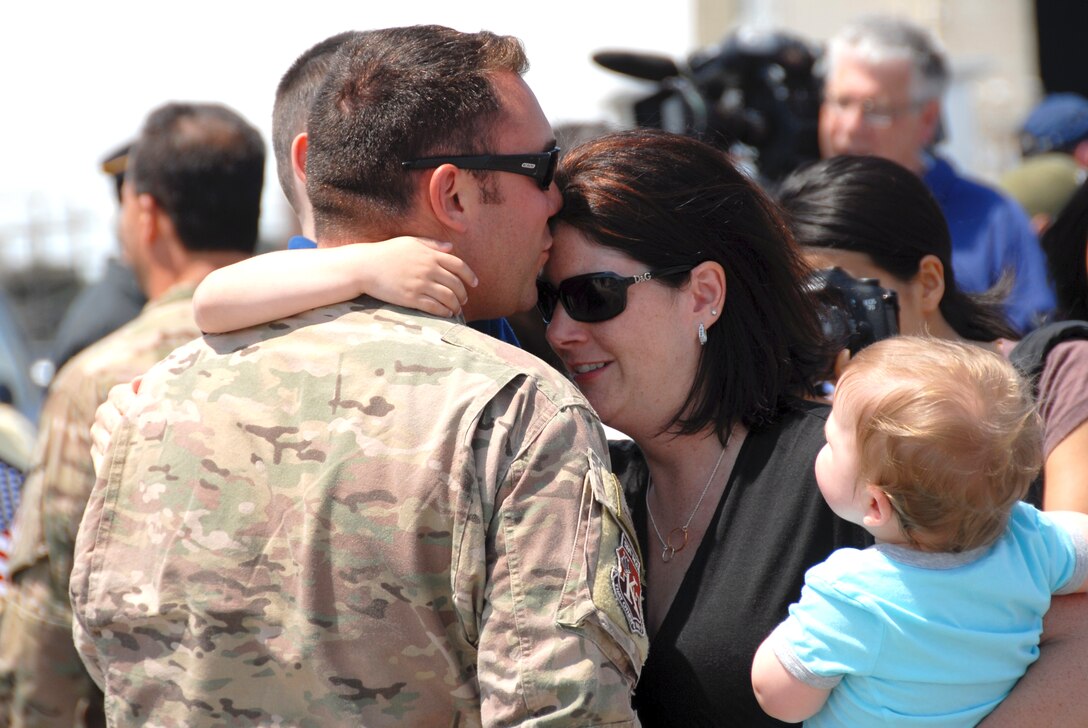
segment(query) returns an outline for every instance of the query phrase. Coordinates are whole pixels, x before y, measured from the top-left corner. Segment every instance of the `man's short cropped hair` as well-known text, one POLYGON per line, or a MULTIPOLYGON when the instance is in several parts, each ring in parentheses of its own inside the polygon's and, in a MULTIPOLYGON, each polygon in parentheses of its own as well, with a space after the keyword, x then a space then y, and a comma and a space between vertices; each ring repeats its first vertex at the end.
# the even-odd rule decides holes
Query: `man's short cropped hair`
POLYGON ((523 47, 518 39, 486 32, 464 33, 446 27, 430 25, 377 30, 347 43, 338 54, 312 106, 308 124, 307 187, 319 235, 335 229, 355 230, 359 224, 385 226, 410 210, 412 202, 412 175, 401 167, 403 161, 432 156, 492 153, 492 132, 503 110, 491 79, 500 72, 524 73, 528 66, 523 47))
POLYGON ((138 194, 150 194, 171 220, 182 243, 191 251, 237 251, 252 253, 256 245, 265 159, 265 146, 258 131, 235 112, 219 104, 169 103, 153 111, 146 120, 128 161, 126 176, 138 194))
POLYGON ((1042 427, 1033 402, 1031 387, 1003 357, 976 345, 929 338, 904 336, 883 340, 859 352, 840 378, 835 395, 856 416, 860 482, 878 486, 888 495, 905 534, 913 544, 930 551, 960 552, 988 545, 1003 533, 1012 506, 1024 497, 1042 462, 1042 427))
POLYGON ((865 16, 846 26, 831 39, 822 69, 826 77, 830 75, 843 54, 848 54, 868 64, 879 65, 889 62, 908 61, 913 68, 911 100, 920 103, 939 99, 946 89, 949 77, 943 51, 935 39, 924 29, 902 18, 883 15, 865 16))
POLYGON ((272 118, 272 142, 279 182, 286 198, 293 208, 297 209, 297 203, 291 155, 292 141, 306 129, 308 115, 314 99, 331 66, 336 53, 347 41, 365 34, 357 31, 347 31, 330 37, 314 45, 299 56, 280 80, 276 92, 272 118))

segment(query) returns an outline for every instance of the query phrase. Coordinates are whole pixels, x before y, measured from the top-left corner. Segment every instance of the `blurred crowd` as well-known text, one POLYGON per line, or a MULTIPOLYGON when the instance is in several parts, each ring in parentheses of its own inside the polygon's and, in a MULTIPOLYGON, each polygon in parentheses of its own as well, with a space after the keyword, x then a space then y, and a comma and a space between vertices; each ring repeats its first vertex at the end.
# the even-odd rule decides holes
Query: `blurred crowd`
POLYGON ((870 16, 841 29, 820 53, 784 33, 733 37, 687 66, 635 54, 598 57, 602 65, 661 85, 636 111, 636 130, 587 125, 553 130, 522 77, 528 62, 517 38, 430 26, 342 32, 304 50, 276 88, 270 151, 299 232, 277 252, 255 256, 266 145, 253 125, 224 104, 176 101, 150 111, 137 137, 105 155, 101 169, 117 183, 119 257, 75 299, 55 333, 40 412, 12 383, 0 389, 0 725, 783 725, 1076 725, 1087 712, 1084 592, 1088 581, 1088 324, 1088 99, 1070 92, 1045 96, 1021 124, 1021 162, 991 187, 941 155, 942 105, 950 79, 947 55, 930 33, 900 17, 870 16))

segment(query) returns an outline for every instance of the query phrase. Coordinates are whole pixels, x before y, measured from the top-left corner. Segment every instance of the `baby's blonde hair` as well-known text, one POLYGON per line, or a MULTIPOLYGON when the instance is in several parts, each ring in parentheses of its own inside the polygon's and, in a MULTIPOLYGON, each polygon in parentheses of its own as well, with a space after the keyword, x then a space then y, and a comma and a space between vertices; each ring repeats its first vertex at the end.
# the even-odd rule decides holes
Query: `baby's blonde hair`
POLYGON ((1005 359, 978 346, 922 337, 897 337, 876 343, 857 354, 840 379, 834 396, 856 415, 860 482, 876 485, 887 494, 909 542, 928 551, 960 552, 989 544, 1001 536, 1013 504, 1023 497, 1040 467, 1042 458, 1042 430, 1029 386, 1005 359))

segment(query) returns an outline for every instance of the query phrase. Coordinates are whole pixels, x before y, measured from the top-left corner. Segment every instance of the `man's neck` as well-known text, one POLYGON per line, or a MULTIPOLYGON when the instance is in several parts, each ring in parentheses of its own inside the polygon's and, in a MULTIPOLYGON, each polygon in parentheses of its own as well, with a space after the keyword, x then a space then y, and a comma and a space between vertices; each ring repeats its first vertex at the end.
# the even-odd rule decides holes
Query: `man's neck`
POLYGON ((197 285, 212 271, 240 261, 248 257, 245 253, 233 251, 190 253, 177 268, 154 268, 149 271, 145 293, 150 301, 159 299, 174 287, 183 284, 197 285))
POLYGON ((927 150, 922 150, 918 153, 916 162, 912 170, 920 177, 924 177, 933 166, 936 161, 935 157, 927 150))

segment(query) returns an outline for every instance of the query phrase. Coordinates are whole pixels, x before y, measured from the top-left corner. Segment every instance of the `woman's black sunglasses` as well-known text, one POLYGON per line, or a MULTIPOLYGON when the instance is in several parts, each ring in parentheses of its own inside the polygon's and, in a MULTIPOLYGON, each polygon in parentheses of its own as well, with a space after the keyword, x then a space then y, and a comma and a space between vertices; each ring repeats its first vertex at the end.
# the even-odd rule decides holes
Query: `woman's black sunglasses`
POLYGON ((451 156, 425 158, 401 162, 404 169, 417 169, 434 168, 448 163, 463 169, 468 169, 509 172, 534 178, 542 190, 547 190, 553 180, 560 151, 557 146, 548 151, 536 153, 501 155, 451 156))
POLYGON ((613 272, 599 272, 580 275, 566 279, 557 286, 541 279, 537 280, 538 301, 537 307, 546 324, 550 323, 557 305, 561 303, 572 320, 588 323, 601 322, 615 317, 624 311, 627 303, 627 289, 634 284, 659 278, 690 272, 694 266, 684 265, 663 268, 627 277, 623 277, 613 272))

